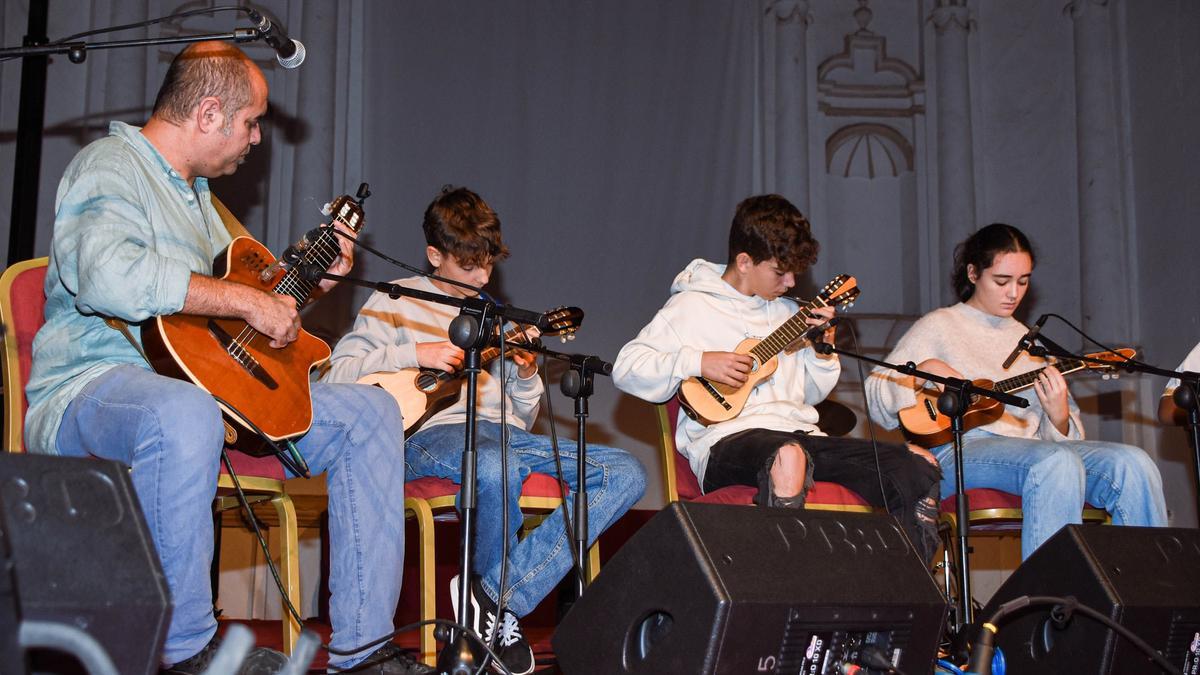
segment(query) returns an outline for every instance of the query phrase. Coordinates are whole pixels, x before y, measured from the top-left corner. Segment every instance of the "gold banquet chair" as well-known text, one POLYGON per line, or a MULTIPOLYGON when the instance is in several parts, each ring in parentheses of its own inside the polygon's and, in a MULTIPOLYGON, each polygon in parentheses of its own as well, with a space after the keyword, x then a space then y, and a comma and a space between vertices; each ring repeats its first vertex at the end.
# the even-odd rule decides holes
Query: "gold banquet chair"
MULTIPOLYGON (((23 423, 28 404, 25 394, 25 385, 29 377, 32 358, 32 341, 44 321, 44 283, 49 258, 43 257, 16 263, 0 274, 0 320, 5 329, 0 366, 3 370, 4 398, 4 450, 8 452, 24 452, 23 423)), ((288 599, 299 608, 298 527, 294 504, 285 491, 283 467, 274 458, 256 458, 230 449, 229 456, 250 503, 269 501, 275 509, 281 526, 279 571, 288 599)), ((221 511, 238 507, 233 482, 222 463, 215 509, 221 511)), ((290 654, 299 636, 300 628, 292 618, 284 605, 282 610, 283 624, 283 651, 290 654)))

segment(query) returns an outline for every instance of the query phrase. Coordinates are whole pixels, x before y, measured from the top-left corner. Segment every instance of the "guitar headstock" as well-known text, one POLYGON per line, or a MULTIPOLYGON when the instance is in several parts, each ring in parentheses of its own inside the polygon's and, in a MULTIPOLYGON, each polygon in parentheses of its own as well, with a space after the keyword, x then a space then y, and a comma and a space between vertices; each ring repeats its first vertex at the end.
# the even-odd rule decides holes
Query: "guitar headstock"
POLYGON ((542 336, 560 336, 565 341, 573 338, 574 334, 581 325, 584 315, 583 310, 577 307, 559 307, 544 313, 538 323, 537 327, 542 336))
POLYGON ((365 216, 361 204, 355 198, 348 195, 341 195, 322 207, 322 213, 330 217, 332 222, 340 222, 357 234, 365 224, 365 216))
POLYGON ((1081 362, 1084 368, 1101 372, 1104 379, 1115 378, 1119 376, 1120 372, 1119 367, 1136 356, 1138 350, 1131 348, 1119 348, 1114 350, 1085 354, 1088 358, 1102 361, 1106 363, 1096 363, 1088 361, 1081 362))
POLYGON ((861 293, 861 289, 857 285, 856 279, 852 276, 844 274, 839 274, 823 287, 817 298, 827 306, 834 306, 841 305, 842 310, 849 309, 861 293))

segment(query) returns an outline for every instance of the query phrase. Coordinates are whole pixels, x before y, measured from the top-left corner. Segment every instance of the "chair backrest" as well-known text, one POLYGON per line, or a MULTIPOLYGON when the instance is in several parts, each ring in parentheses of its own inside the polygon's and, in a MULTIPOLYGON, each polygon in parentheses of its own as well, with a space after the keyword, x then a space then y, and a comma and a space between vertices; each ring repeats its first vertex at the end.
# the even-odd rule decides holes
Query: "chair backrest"
POLYGON ((693 500, 702 494, 699 484, 686 456, 678 451, 675 441, 675 431, 681 409, 679 399, 673 397, 666 402, 655 406, 660 430, 660 458, 664 476, 665 496, 667 502, 693 500))
POLYGON ((0 317, 4 330, 2 362, 5 406, 4 415, 4 451, 24 452, 23 425, 27 404, 25 386, 29 377, 32 360, 32 343, 35 335, 44 322, 44 307, 45 303, 44 284, 49 258, 44 257, 17 263, 6 269, 0 277, 0 317))

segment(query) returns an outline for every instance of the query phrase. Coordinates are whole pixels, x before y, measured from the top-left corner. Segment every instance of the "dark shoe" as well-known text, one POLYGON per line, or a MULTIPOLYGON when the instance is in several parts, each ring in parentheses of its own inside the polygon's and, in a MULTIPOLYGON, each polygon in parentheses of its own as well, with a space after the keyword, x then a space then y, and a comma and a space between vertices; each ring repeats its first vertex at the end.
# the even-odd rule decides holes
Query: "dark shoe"
POLYGON ((433 675, 436 670, 415 660, 394 643, 386 643, 357 665, 337 672, 354 673, 360 675, 433 675))
MULTIPOLYGON (((287 664, 288 658, 280 652, 267 648, 253 648, 246 656, 237 672, 240 675, 274 675, 287 664)), ((160 675, 192 675, 202 673, 206 670, 217 655, 220 645, 220 639, 215 635, 197 654, 160 671, 160 675)))
MULTIPOLYGON (((469 596, 471 608, 468 627, 491 645, 493 633, 498 631, 494 649, 504 666, 493 663, 489 665, 492 672, 501 673, 509 672, 513 675, 528 675, 533 672, 535 664, 533 652, 519 625, 518 617, 512 612, 505 610, 497 623, 497 604, 486 594, 478 577, 472 575, 469 596)), ((458 576, 451 580, 452 605, 456 616, 458 615, 458 576)))

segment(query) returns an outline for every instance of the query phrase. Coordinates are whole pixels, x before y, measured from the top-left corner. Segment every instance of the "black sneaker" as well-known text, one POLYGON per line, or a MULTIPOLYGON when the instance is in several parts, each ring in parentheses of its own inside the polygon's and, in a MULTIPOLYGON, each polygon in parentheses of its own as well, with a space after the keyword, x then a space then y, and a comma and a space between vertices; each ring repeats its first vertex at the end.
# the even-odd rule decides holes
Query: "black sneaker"
MULTIPOLYGON (((238 675, 274 675, 288 663, 287 656, 271 648, 252 648, 247 654, 237 672, 238 675)), ((216 635, 196 654, 189 658, 160 670, 160 675, 192 675, 205 672, 217 654, 220 646, 220 640, 216 635)))
MULTIPOLYGON (((533 652, 519 625, 518 618, 512 611, 505 610, 498 623, 497 618, 497 604, 486 594, 478 577, 472 574, 469 592, 471 605, 468 627, 491 645, 493 633, 498 632, 494 649, 503 664, 490 663, 490 671, 497 673, 511 673, 511 675, 529 675, 533 672, 535 664, 533 652)), ((451 581, 452 604, 456 618, 458 615, 458 588, 459 577, 455 576, 451 581)))
POLYGON ((335 672, 354 673, 360 675, 433 675, 435 670, 411 657, 398 646, 390 642, 383 645, 356 666, 335 672))

